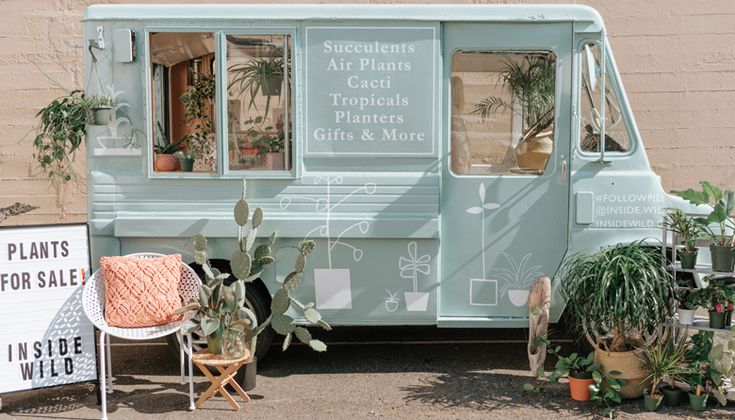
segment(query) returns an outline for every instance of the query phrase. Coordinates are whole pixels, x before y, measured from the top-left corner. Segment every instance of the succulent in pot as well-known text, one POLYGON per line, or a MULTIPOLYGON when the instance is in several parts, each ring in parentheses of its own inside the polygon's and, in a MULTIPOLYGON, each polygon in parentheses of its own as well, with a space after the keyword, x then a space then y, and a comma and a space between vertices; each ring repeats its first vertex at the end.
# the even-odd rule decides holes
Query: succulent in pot
POLYGON ((180 170, 180 164, 179 160, 175 155, 175 153, 181 150, 186 145, 188 137, 185 137, 181 140, 177 142, 172 142, 166 134, 160 123, 157 123, 158 133, 154 147, 155 156, 154 165, 154 170, 165 172, 180 170))
POLYGON ((695 313, 698 306, 698 303, 696 299, 696 295, 690 288, 680 288, 676 290, 677 311, 679 324, 684 325, 693 325, 695 313))
POLYGON ((193 150, 189 150, 185 152, 181 150, 178 151, 173 154, 178 158, 180 166, 182 172, 189 172, 193 171, 193 168, 195 159, 195 155, 193 150))
POLYGON ((697 223, 694 218, 688 215, 680 209, 676 208, 667 208, 664 217, 664 221, 673 232, 677 234, 679 240, 682 246, 681 250, 678 252, 682 269, 693 269, 696 264, 698 252, 696 241, 700 238, 702 231, 701 225, 697 223))
POLYGON ((723 190, 706 181, 701 181, 702 191, 691 189, 683 191, 672 191, 672 193, 683 198, 696 205, 709 205, 712 209, 708 216, 695 218, 695 222, 699 225, 702 233, 712 241, 710 248, 713 271, 732 272, 735 261, 735 249, 733 245, 735 237, 735 225, 731 217, 735 204, 735 193, 728 189, 723 190), (712 225, 717 226, 713 230, 712 225))
POLYGON ((627 380, 620 392, 623 398, 639 398, 647 386, 644 380, 649 374, 640 360, 643 351, 638 347, 655 336, 659 325, 670 320, 674 312, 675 282, 666 268, 666 261, 660 251, 642 240, 633 243, 609 246, 593 254, 577 254, 566 260, 560 273, 562 295, 567 299, 567 308, 574 323, 596 349, 596 357, 605 372, 620 371, 619 378, 627 380))

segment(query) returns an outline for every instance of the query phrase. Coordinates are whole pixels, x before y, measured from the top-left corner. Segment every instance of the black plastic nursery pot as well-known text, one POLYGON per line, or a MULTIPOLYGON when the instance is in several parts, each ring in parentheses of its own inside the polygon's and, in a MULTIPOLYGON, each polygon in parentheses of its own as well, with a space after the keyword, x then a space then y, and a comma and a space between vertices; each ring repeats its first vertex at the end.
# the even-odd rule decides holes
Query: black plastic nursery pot
POLYGON ((709 394, 705 393, 697 395, 690 393, 688 394, 691 408, 695 411, 698 412, 704 411, 706 409, 707 401, 709 394))
POLYGON ((695 251, 690 253, 683 251, 680 252, 679 255, 681 266, 681 268, 686 269, 693 269, 696 265, 697 258, 699 253, 695 250, 695 251))
POLYGON ((664 404, 671 407, 676 407, 681 405, 682 398, 684 393, 680 388, 676 387, 673 388, 669 387, 664 387, 660 390, 662 391, 664 404))
POLYGON ((735 265, 735 247, 727 247, 716 245, 710 245, 710 249, 712 264, 712 268, 714 271, 725 272, 732 272, 735 265))
POLYGON ((648 411, 652 412, 656 411, 659 407, 664 396, 660 395, 656 397, 650 395, 647 392, 644 396, 644 408, 648 411))
POLYGON ((717 329, 724 329, 726 321, 727 316, 727 312, 718 312, 710 309, 709 314, 709 327, 717 329))

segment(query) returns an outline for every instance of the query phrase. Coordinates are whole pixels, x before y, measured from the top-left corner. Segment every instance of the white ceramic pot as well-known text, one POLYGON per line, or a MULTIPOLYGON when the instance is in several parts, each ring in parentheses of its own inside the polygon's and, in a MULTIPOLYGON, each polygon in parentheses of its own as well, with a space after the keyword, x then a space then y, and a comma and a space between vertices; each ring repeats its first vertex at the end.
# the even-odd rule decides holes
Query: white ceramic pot
POLYGON ((404 292, 404 296, 407 308, 407 311, 420 311, 422 312, 427 310, 428 304, 429 292, 404 292))
POLYGON ((508 295, 509 299, 514 306, 519 307, 523 306, 527 304, 530 292, 529 290, 508 290, 508 295))
POLYGON ((679 324, 684 325, 693 325, 694 321, 695 311, 696 310, 684 309, 679 308, 677 312, 678 314, 678 318, 679 324))

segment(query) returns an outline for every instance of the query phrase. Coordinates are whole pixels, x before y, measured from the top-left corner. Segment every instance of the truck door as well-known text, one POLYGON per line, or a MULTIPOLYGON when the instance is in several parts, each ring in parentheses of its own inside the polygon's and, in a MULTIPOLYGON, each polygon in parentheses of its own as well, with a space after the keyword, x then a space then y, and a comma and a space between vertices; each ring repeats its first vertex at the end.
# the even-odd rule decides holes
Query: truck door
POLYGON ((521 326, 527 317, 527 299, 530 288, 543 274, 553 278, 567 250, 570 182, 567 170, 570 151, 572 72, 572 23, 448 23, 443 28, 444 92, 444 119, 441 219, 442 278, 440 288, 439 325, 473 326, 484 321, 496 326, 521 326))

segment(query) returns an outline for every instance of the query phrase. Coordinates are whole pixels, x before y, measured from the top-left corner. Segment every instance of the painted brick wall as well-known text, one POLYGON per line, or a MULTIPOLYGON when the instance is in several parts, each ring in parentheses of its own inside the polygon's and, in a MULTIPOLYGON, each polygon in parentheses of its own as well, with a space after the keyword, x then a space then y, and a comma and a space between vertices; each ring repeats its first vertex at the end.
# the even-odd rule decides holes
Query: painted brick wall
MULTIPOLYGON (((662 177, 664 189, 684 188, 706 178, 723 185, 730 184, 735 175, 735 61, 735 30, 731 22, 735 19, 735 9, 731 0, 621 0, 555 1, 543 3, 585 3, 597 8, 606 21, 611 41, 628 95, 653 168, 662 177)), ((36 123, 33 117, 40 108, 69 89, 83 88, 81 19, 85 6, 94 3, 117 3, 121 1, 47 0, 4 0, 0 17, 0 152, 0 208, 19 201, 41 207, 31 213, 7 219, 5 225, 56 222, 60 218, 53 192, 32 158, 32 132, 36 123)), ((85 157, 80 155, 77 162, 81 178, 71 188, 66 221, 86 221, 85 157)), ((529 3, 525 1, 473 1, 473 3, 529 3)), ((135 3, 168 3, 164 1, 136 0, 135 3)), ((204 3, 180 0, 176 3, 204 3)))

